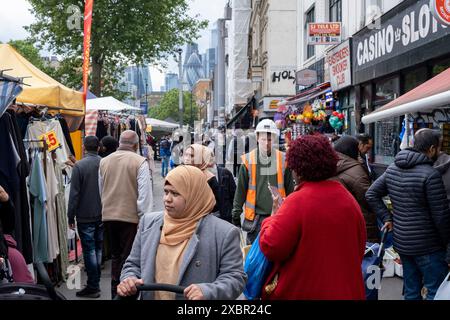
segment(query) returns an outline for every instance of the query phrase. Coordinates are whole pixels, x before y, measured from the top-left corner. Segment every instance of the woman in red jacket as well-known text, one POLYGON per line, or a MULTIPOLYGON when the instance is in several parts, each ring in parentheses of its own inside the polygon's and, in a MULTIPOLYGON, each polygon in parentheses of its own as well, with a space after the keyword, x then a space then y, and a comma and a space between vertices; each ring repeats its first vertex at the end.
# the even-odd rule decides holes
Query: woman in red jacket
POLYGON ((338 158, 327 138, 319 135, 301 137, 291 143, 287 156, 288 166, 292 169, 298 186, 295 192, 288 197, 274 215, 268 218, 263 222, 260 234, 260 247, 265 256, 275 264, 262 293, 262 299, 309 300, 365 300, 365 292, 361 265, 364 254, 366 239, 365 222, 359 206, 351 194, 339 182, 327 180, 335 175, 338 158))

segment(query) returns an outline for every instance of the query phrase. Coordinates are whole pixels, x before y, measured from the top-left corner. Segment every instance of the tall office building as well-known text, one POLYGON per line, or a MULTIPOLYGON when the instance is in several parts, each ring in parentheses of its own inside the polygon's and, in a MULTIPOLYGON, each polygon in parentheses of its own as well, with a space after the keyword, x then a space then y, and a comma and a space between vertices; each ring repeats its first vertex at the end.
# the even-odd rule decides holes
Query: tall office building
POLYGON ((170 91, 173 89, 178 89, 178 74, 172 73, 167 73, 165 76, 165 91, 170 91))

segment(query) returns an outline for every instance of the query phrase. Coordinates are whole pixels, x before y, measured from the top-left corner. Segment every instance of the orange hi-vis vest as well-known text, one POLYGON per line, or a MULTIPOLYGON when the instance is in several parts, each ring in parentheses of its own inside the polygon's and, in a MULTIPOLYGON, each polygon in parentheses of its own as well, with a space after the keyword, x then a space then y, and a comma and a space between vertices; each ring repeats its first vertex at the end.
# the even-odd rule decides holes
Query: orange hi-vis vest
MULTIPOLYGON (((248 188, 246 198, 244 209, 245 215, 245 219, 252 221, 255 219, 256 211, 256 196, 257 184, 256 180, 257 172, 257 148, 249 153, 242 156, 242 162, 245 166, 248 172, 249 178, 248 188)), ((278 150, 276 150, 277 174, 277 187, 279 192, 284 199, 286 197, 286 193, 284 183, 284 173, 286 168, 285 163, 285 154, 278 150)))

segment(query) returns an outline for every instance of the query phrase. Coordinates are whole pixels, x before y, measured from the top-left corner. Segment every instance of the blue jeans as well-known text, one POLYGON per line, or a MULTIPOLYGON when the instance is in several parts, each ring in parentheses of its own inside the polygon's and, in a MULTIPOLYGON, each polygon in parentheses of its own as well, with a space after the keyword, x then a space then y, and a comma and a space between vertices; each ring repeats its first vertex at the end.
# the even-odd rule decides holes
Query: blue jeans
POLYGON ((94 290, 100 288, 99 284, 101 275, 102 250, 104 229, 103 222, 99 221, 100 222, 88 223, 78 223, 77 226, 81 242, 83 252, 83 256, 88 279, 87 282, 87 287, 94 290))
POLYGON ((167 173, 168 173, 169 163, 169 156, 163 156, 161 157, 162 163, 162 176, 165 177, 166 177, 167 173))
POLYGON ((448 265, 445 260, 446 252, 444 251, 439 251, 431 254, 420 256, 414 256, 400 255, 403 266, 404 288, 404 296, 405 300, 422 300, 421 291, 424 286, 428 291, 426 300, 433 300, 439 287, 444 280, 448 273, 448 265))

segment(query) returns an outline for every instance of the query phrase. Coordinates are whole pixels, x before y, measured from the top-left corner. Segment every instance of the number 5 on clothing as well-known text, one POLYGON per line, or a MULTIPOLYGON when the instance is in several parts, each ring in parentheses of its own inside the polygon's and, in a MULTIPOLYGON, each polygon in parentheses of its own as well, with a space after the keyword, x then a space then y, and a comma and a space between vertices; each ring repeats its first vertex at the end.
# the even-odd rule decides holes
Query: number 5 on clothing
POLYGON ((60 144, 58 138, 57 140, 56 132, 53 130, 52 130, 40 136, 39 137, 40 140, 45 139, 48 147, 48 151, 50 152, 60 147, 60 144))

